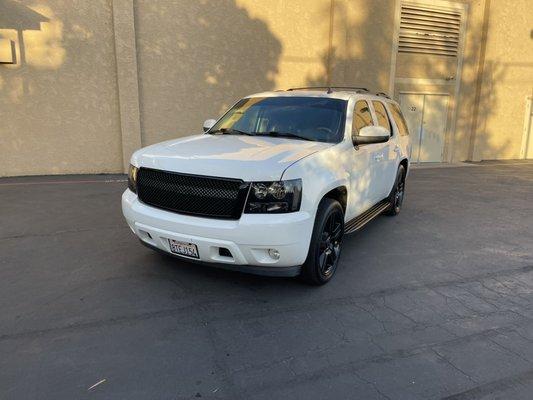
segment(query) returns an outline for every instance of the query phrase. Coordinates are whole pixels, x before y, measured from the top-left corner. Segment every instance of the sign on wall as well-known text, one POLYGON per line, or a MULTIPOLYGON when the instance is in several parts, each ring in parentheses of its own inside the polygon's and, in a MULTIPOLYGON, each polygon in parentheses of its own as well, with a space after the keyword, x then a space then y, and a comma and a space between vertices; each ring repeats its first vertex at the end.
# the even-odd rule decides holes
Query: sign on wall
POLYGON ((15 42, 13 40, 5 39, 0 39, 0 64, 16 64, 17 61, 16 58, 15 42))

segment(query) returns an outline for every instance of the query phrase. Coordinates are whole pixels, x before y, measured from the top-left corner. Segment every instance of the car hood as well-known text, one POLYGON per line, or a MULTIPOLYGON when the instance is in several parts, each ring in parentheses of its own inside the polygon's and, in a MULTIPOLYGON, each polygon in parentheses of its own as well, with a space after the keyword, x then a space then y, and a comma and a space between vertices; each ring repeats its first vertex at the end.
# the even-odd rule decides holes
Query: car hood
POLYGON ((334 144, 284 138, 264 137, 254 137, 243 135, 221 135, 201 134, 164 142, 149 146, 138 151, 132 156, 132 163, 137 166, 191 174, 235 178, 247 181, 256 180, 279 180, 286 168, 295 162, 309 155, 332 146, 334 144))

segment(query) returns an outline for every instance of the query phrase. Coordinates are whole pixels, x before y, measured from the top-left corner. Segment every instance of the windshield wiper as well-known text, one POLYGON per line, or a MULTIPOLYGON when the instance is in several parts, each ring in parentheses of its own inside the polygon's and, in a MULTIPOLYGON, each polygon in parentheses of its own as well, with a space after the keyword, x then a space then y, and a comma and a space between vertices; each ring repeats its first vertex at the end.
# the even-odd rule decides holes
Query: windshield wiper
POLYGON ((252 133, 239 130, 231 128, 221 128, 214 131, 211 131, 208 133, 213 134, 217 133, 228 134, 239 134, 243 135, 254 136, 252 133))
POLYGON ((271 131, 269 132, 254 132, 252 133, 256 136, 262 136, 283 137, 292 138, 309 141, 314 141, 313 139, 290 132, 285 132, 271 131))

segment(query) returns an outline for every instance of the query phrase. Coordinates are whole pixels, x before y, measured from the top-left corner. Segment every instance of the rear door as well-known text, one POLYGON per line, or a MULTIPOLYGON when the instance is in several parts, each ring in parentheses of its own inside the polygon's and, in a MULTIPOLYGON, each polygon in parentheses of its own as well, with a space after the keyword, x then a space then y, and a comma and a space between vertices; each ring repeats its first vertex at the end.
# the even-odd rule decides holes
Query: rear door
POLYGON ((411 154, 415 153, 412 147, 412 142, 410 138, 410 130, 406 121, 399 107, 396 103, 388 102, 388 109, 392 117, 391 121, 395 127, 394 131, 394 135, 397 135, 395 142, 395 151, 398 151, 399 159, 408 158, 411 163, 411 154), (398 144, 399 148, 396 147, 398 144))
POLYGON ((376 125, 381 126, 388 130, 390 135, 390 138, 388 142, 379 144, 382 148, 382 159, 376 164, 377 170, 376 183, 379 187, 379 200, 383 199, 389 195, 395 180, 399 156, 396 147, 396 139, 389 116, 384 103, 382 101, 374 100, 372 102, 376 119, 375 121, 376 125))
MULTIPOLYGON (((404 117, 411 135, 412 143, 412 149, 409 155, 410 159, 417 164, 420 151, 421 135, 421 130, 423 119, 424 95, 416 94, 410 94, 401 93, 399 99, 404 117)), ((397 110, 394 110, 394 119, 397 120, 397 110)), ((396 124, 398 127, 398 120, 396 124)))
MULTIPOLYGON (((354 161, 352 165, 351 182, 353 204, 355 212, 354 214, 358 215, 375 204, 380 200, 381 190, 378 179, 384 157, 385 147, 383 143, 375 144, 360 145, 354 148, 354 161)), ((352 136, 357 135, 360 130, 366 126, 374 125, 375 121, 370 103, 365 100, 356 101, 353 113, 352 132, 352 136)))

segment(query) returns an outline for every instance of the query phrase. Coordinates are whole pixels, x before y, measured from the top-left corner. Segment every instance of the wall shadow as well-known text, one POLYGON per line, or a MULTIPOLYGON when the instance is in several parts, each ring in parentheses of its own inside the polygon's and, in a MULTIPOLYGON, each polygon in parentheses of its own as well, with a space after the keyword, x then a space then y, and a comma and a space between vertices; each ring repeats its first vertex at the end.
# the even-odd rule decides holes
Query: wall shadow
MULTIPOLYGON (((334 10, 331 47, 320 56, 325 75, 309 75, 306 80, 307 86, 319 86, 324 85, 365 87, 372 91, 384 91, 399 101, 399 91, 447 93, 450 99, 449 107, 456 110, 455 122, 451 111, 448 116, 444 160, 460 161, 475 158, 496 158, 500 156, 509 157, 517 152, 516 147, 520 140, 518 128, 515 137, 501 137, 491 123, 498 113, 506 113, 502 108, 501 83, 507 81, 509 74, 509 65, 504 60, 486 59, 480 71, 479 65, 482 49, 481 43, 488 38, 483 34, 485 26, 482 16, 483 6, 469 7, 463 57, 463 63, 459 95, 455 98, 455 82, 458 70, 448 68, 458 60, 442 56, 430 56, 414 54, 398 55, 398 63, 396 67, 396 77, 431 79, 453 76, 449 85, 419 84, 395 84, 395 93, 388 93, 394 28, 394 8, 387 2, 357 2, 357 10, 352 3, 341 0, 333 0, 334 10)), ((517 117, 522 118, 523 110, 518 110, 517 117)), ((322 13, 329 14, 330 8, 324 8, 322 13)), ((324 19, 324 24, 331 23, 324 19)))
MULTIPOLYGON (((273 2, 272 10, 262 3, 237 0, 189 1, 134 0, 143 145, 200 132, 203 119, 218 116, 237 99, 250 93, 274 89, 277 83, 289 86, 329 84, 363 86, 373 91, 388 91, 395 11, 388 0, 341 0, 291 3, 273 2), (299 8, 306 7, 299 20, 287 15, 290 8, 296 16, 299 8), (314 29, 295 29, 296 24, 301 24, 314 29), (279 25, 282 15, 291 23, 279 25), (333 9, 332 25, 329 17, 333 9)), ((118 102, 112 8, 109 0, 80 1, 77 7, 64 1, 0 0, 0 36, 17 42, 19 64, 0 66, 0 108, 5 122, 0 128, 0 175, 59 173, 117 172, 122 170, 121 135, 118 102)), ((518 39, 524 37, 523 30, 511 30, 504 35, 497 24, 488 27, 490 37, 513 35, 514 60, 506 59, 506 49, 488 54, 480 77, 478 71, 483 33, 482 3, 470 2, 460 96, 454 100, 458 110, 454 137, 446 148, 454 150, 454 161, 469 159, 471 132, 476 132, 474 158, 512 157, 518 153, 523 115, 523 91, 509 100, 522 81, 531 86, 525 77, 532 70, 530 53, 518 39), (499 133, 511 118, 518 122, 512 125, 513 135, 499 133), (525 58, 520 66, 516 53, 525 58)), ((413 76, 442 76, 441 64, 425 58, 419 58, 409 66, 413 76)), ((519 6, 504 6, 494 1, 492 5, 511 19, 518 14, 519 6)), ((420 86, 416 90, 441 91, 450 87, 420 86)), ((525 38, 531 43, 528 22, 525 38)))
POLYGON ((143 145, 201 132, 204 119, 218 116, 242 96, 274 88, 282 46, 280 41, 273 35, 264 21, 250 17, 246 9, 240 7, 232 0, 182 2, 178 5, 166 2, 138 0, 135 9, 141 113, 141 124, 143 135, 143 145))
POLYGON ((353 2, 342 0, 333 0, 332 5, 323 8, 322 13, 326 15, 330 15, 330 19, 324 18, 323 23, 329 25, 330 33, 330 46, 321 56, 324 71, 327 72, 323 75, 308 75, 305 83, 310 86, 318 86, 323 85, 364 87, 377 92, 388 92, 390 72, 390 58, 392 45, 393 25, 391 25, 394 9, 388 0, 376 0, 372 2, 361 1, 353 2))
POLYGON ((120 131, 117 96, 115 61, 111 3, 106 0, 96 0, 75 6, 69 2, 54 1, 40 2, 29 0, 0 0, 0 36, 16 42, 18 64, 0 66, 0 110, 7 116, 0 127, 0 175, 23 175, 69 173, 97 173, 122 171, 120 131))
MULTIPOLYGON (((7 36, 10 40, 15 40, 17 44, 16 48, 16 62, 14 65, 19 68, 23 68, 27 65, 26 56, 26 48, 24 36, 24 32, 31 31, 41 31, 41 23, 49 22, 49 18, 19 3, 12 0, 0 0, 0 30, 12 30, 13 35, 9 35, 0 32, 0 36, 7 36)), ((21 94, 27 95, 29 91, 27 79, 21 82, 21 94)))
POLYGON ((14 29, 18 31, 29 30, 41 30, 41 22, 47 22, 50 20, 43 15, 24 5, 13 0, 0 0, 0 29, 14 29))

